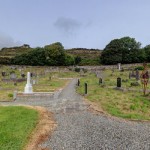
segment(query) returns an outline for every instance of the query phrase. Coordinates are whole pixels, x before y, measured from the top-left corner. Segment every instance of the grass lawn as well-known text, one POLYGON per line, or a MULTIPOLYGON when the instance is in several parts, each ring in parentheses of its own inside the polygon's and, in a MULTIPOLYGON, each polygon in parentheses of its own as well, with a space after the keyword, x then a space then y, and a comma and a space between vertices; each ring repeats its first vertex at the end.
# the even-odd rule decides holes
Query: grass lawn
POLYGON ((0 150, 22 150, 27 143, 29 139, 29 137, 31 133, 35 127, 38 121, 39 116, 37 111, 32 109, 26 108, 22 106, 14 106, 4 107, 0 106, 0 150))
MULTIPOLYGON (((87 82, 88 86, 88 95, 85 97, 89 100, 95 103, 101 108, 108 113, 115 116, 125 118, 143 120, 150 120, 150 96, 143 96, 143 93, 141 92, 124 92, 110 88, 110 83, 112 87, 115 87, 116 86, 116 82, 114 80, 114 78, 107 78, 105 75, 105 86, 98 85, 98 79, 94 74, 90 74, 89 76, 80 79, 80 85, 77 89, 77 90, 80 94, 84 94, 84 83, 87 82), (114 84, 111 83, 113 83, 114 81, 114 84)), ((133 87, 138 89, 142 87, 140 87, 133 87)), ((106 73, 108 74, 107 70, 106 73)), ((125 85, 128 87, 130 87, 126 85, 128 84, 125 85)))

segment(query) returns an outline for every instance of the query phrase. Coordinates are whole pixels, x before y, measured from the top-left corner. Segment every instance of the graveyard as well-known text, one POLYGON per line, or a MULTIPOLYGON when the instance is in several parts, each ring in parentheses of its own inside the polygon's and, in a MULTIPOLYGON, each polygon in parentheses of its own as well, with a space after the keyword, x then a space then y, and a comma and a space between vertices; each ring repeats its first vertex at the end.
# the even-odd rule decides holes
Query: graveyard
POLYGON ((80 85, 78 85, 76 89, 79 94, 83 96, 88 100, 94 103, 99 107, 105 112, 112 115, 119 117, 131 119, 144 120, 150 120, 150 99, 149 92, 150 85, 147 83, 147 88, 146 95, 143 95, 142 83, 140 77, 142 70, 138 70, 137 68, 141 68, 143 66, 134 66, 127 68, 123 69, 113 68, 108 68, 99 70, 99 69, 95 70, 80 68, 81 69, 62 67, 33 67, 27 66, 29 67, 17 66, 1 66, 1 80, 0 101, 14 101, 14 92, 23 93, 25 86, 27 78, 27 72, 31 72, 31 83, 33 87, 33 92, 36 93, 48 92, 52 93, 58 89, 62 89, 69 83, 71 79, 76 78, 80 80, 80 85), (121 82, 118 88, 117 84, 117 78, 120 78, 121 82), (87 93, 85 96, 85 82, 87 85, 87 93))
MULTIPOLYGON (((109 120, 109 116, 124 119, 127 121, 131 120, 138 121, 150 121, 150 86, 148 82, 147 87, 144 95, 143 90, 143 85, 141 81, 142 67, 141 63, 140 65, 123 66, 118 67, 117 65, 111 66, 87 67, 53 67, 21 66, 0 66, 1 75, 0 94, 0 116, 1 114, 0 122, 2 122, 2 127, 0 130, 0 135, 2 132, 5 137, 3 137, 0 142, 4 143, 0 147, 3 150, 12 148, 12 150, 19 150, 26 146, 29 140, 28 138, 39 122, 39 112, 30 108, 24 107, 25 105, 39 106, 43 107, 61 118, 58 122, 58 131, 63 123, 64 130, 68 135, 67 123, 71 127, 81 116, 81 120, 84 118, 91 117, 88 113, 88 108, 94 105, 99 109, 95 110, 100 113, 97 117, 103 117, 100 119, 104 120, 103 115, 109 120), (25 87, 28 81, 27 73, 30 72, 30 80, 33 90, 31 93, 25 93, 25 87), (72 119, 72 125, 70 121, 61 119, 66 115, 73 116, 77 119, 72 119), (18 96, 15 100, 14 97, 15 91, 18 96), (46 95, 41 96, 41 95, 47 93, 51 95, 46 97, 46 95), (77 118, 73 115, 80 114, 77 118), (6 142, 9 138, 10 143, 6 142), (24 106, 15 106, 17 105, 24 105, 24 106), (12 131, 13 135, 9 135, 12 131), (28 97, 24 98, 25 94, 28 97), (2 105, 8 106, 6 108, 2 105), (32 95, 32 98, 29 96, 32 95), (21 138, 24 137, 24 140, 21 138)), ((49 148, 54 144, 51 140, 50 145, 46 144, 49 148)), ((62 146, 63 142, 58 142, 57 144, 62 146)), ((91 120, 96 116, 91 113, 94 116, 88 120, 91 120)), ((147 69, 149 72, 149 65, 147 69)), ((96 121, 100 121, 98 118, 96 121)), ((114 124, 116 121, 114 118, 114 124)), ((145 132, 145 127, 143 127, 145 132)), ((96 124, 91 125, 95 126, 96 124)))
MULTIPOLYGON (((147 94, 145 97, 143 94, 142 84, 141 83, 140 78, 136 79, 135 74, 136 71, 134 71, 134 77, 129 77, 129 73, 133 71, 119 71, 116 69, 114 70, 108 70, 102 71, 97 75, 100 77, 98 78, 96 74, 90 74, 89 76, 80 79, 80 85, 77 89, 77 90, 80 94, 84 95, 85 91, 85 85, 83 84, 87 83, 88 87, 88 92, 86 96, 85 94, 85 98, 96 104, 100 109, 104 110, 105 113, 113 115, 118 117, 139 120, 149 120, 150 118, 150 107, 149 84, 147 87, 147 94), (121 79, 121 87, 117 87, 117 78, 120 77, 121 79), (99 81, 99 79, 102 78, 102 81, 99 81)), ((141 74, 141 71, 139 71, 139 74, 141 74)))

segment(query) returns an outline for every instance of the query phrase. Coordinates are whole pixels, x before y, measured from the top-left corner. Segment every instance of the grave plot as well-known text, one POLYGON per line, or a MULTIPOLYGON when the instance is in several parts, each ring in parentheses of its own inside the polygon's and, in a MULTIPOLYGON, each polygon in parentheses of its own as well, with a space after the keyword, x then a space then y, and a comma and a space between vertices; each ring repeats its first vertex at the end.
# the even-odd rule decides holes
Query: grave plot
POLYGON ((148 82, 147 86, 147 90, 145 96, 143 93, 142 82, 141 84, 140 77, 142 71, 135 68, 132 68, 132 70, 128 70, 128 69, 124 70, 120 69, 120 70, 116 69, 110 70, 112 69, 105 70, 101 72, 101 76, 100 74, 92 73, 87 76, 80 79, 80 84, 77 88, 77 93, 78 91, 81 95, 85 95, 86 99, 94 103, 101 109, 106 113, 108 113, 112 115, 124 118, 134 119, 145 120, 150 120, 150 94, 149 96, 150 89, 150 85, 148 82), (87 83, 87 95, 85 92, 85 83, 87 83))

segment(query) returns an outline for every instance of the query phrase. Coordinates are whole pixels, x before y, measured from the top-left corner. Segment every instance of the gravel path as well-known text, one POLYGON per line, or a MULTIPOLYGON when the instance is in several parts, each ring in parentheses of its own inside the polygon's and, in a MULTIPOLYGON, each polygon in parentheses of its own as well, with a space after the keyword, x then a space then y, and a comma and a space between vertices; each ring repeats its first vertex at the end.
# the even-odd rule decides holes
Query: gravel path
POLYGON ((40 101, 16 101, 12 103, 3 103, 1 104, 9 105, 24 104, 37 105, 46 107, 49 111, 53 111, 55 115, 56 121, 58 125, 55 131, 51 137, 47 141, 41 145, 44 148, 50 148, 53 150, 112 150, 150 150, 150 123, 140 123, 120 120, 107 117, 101 114, 97 115, 90 113, 87 109, 88 105, 84 103, 80 95, 76 94, 75 90, 76 78, 60 93, 56 93, 55 96, 48 101, 44 99, 40 101))

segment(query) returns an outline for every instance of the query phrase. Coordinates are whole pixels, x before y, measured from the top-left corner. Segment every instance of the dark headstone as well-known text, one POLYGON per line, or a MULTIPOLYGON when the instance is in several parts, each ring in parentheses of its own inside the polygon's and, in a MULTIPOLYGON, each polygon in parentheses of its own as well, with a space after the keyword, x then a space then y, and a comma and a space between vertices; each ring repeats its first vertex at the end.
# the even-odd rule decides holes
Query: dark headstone
POLYGON ((14 86, 17 86, 17 82, 14 82, 14 86))
POLYGON ((131 72, 129 72, 129 79, 131 79, 131 72))
POLYGON ((77 85, 78 86, 80 86, 80 80, 78 78, 77 85))
POLYGON ((121 78, 119 76, 117 79, 117 87, 121 87, 121 78))
POLYGON ((21 77, 24 78, 25 78, 25 74, 21 74, 21 77))
POLYGON ((85 83, 85 94, 87 94, 87 83, 85 83))
POLYGON ((2 72, 2 75, 3 77, 6 76, 6 72, 2 72))
POLYGON ((99 85, 102 84, 102 78, 99 78, 99 85))

